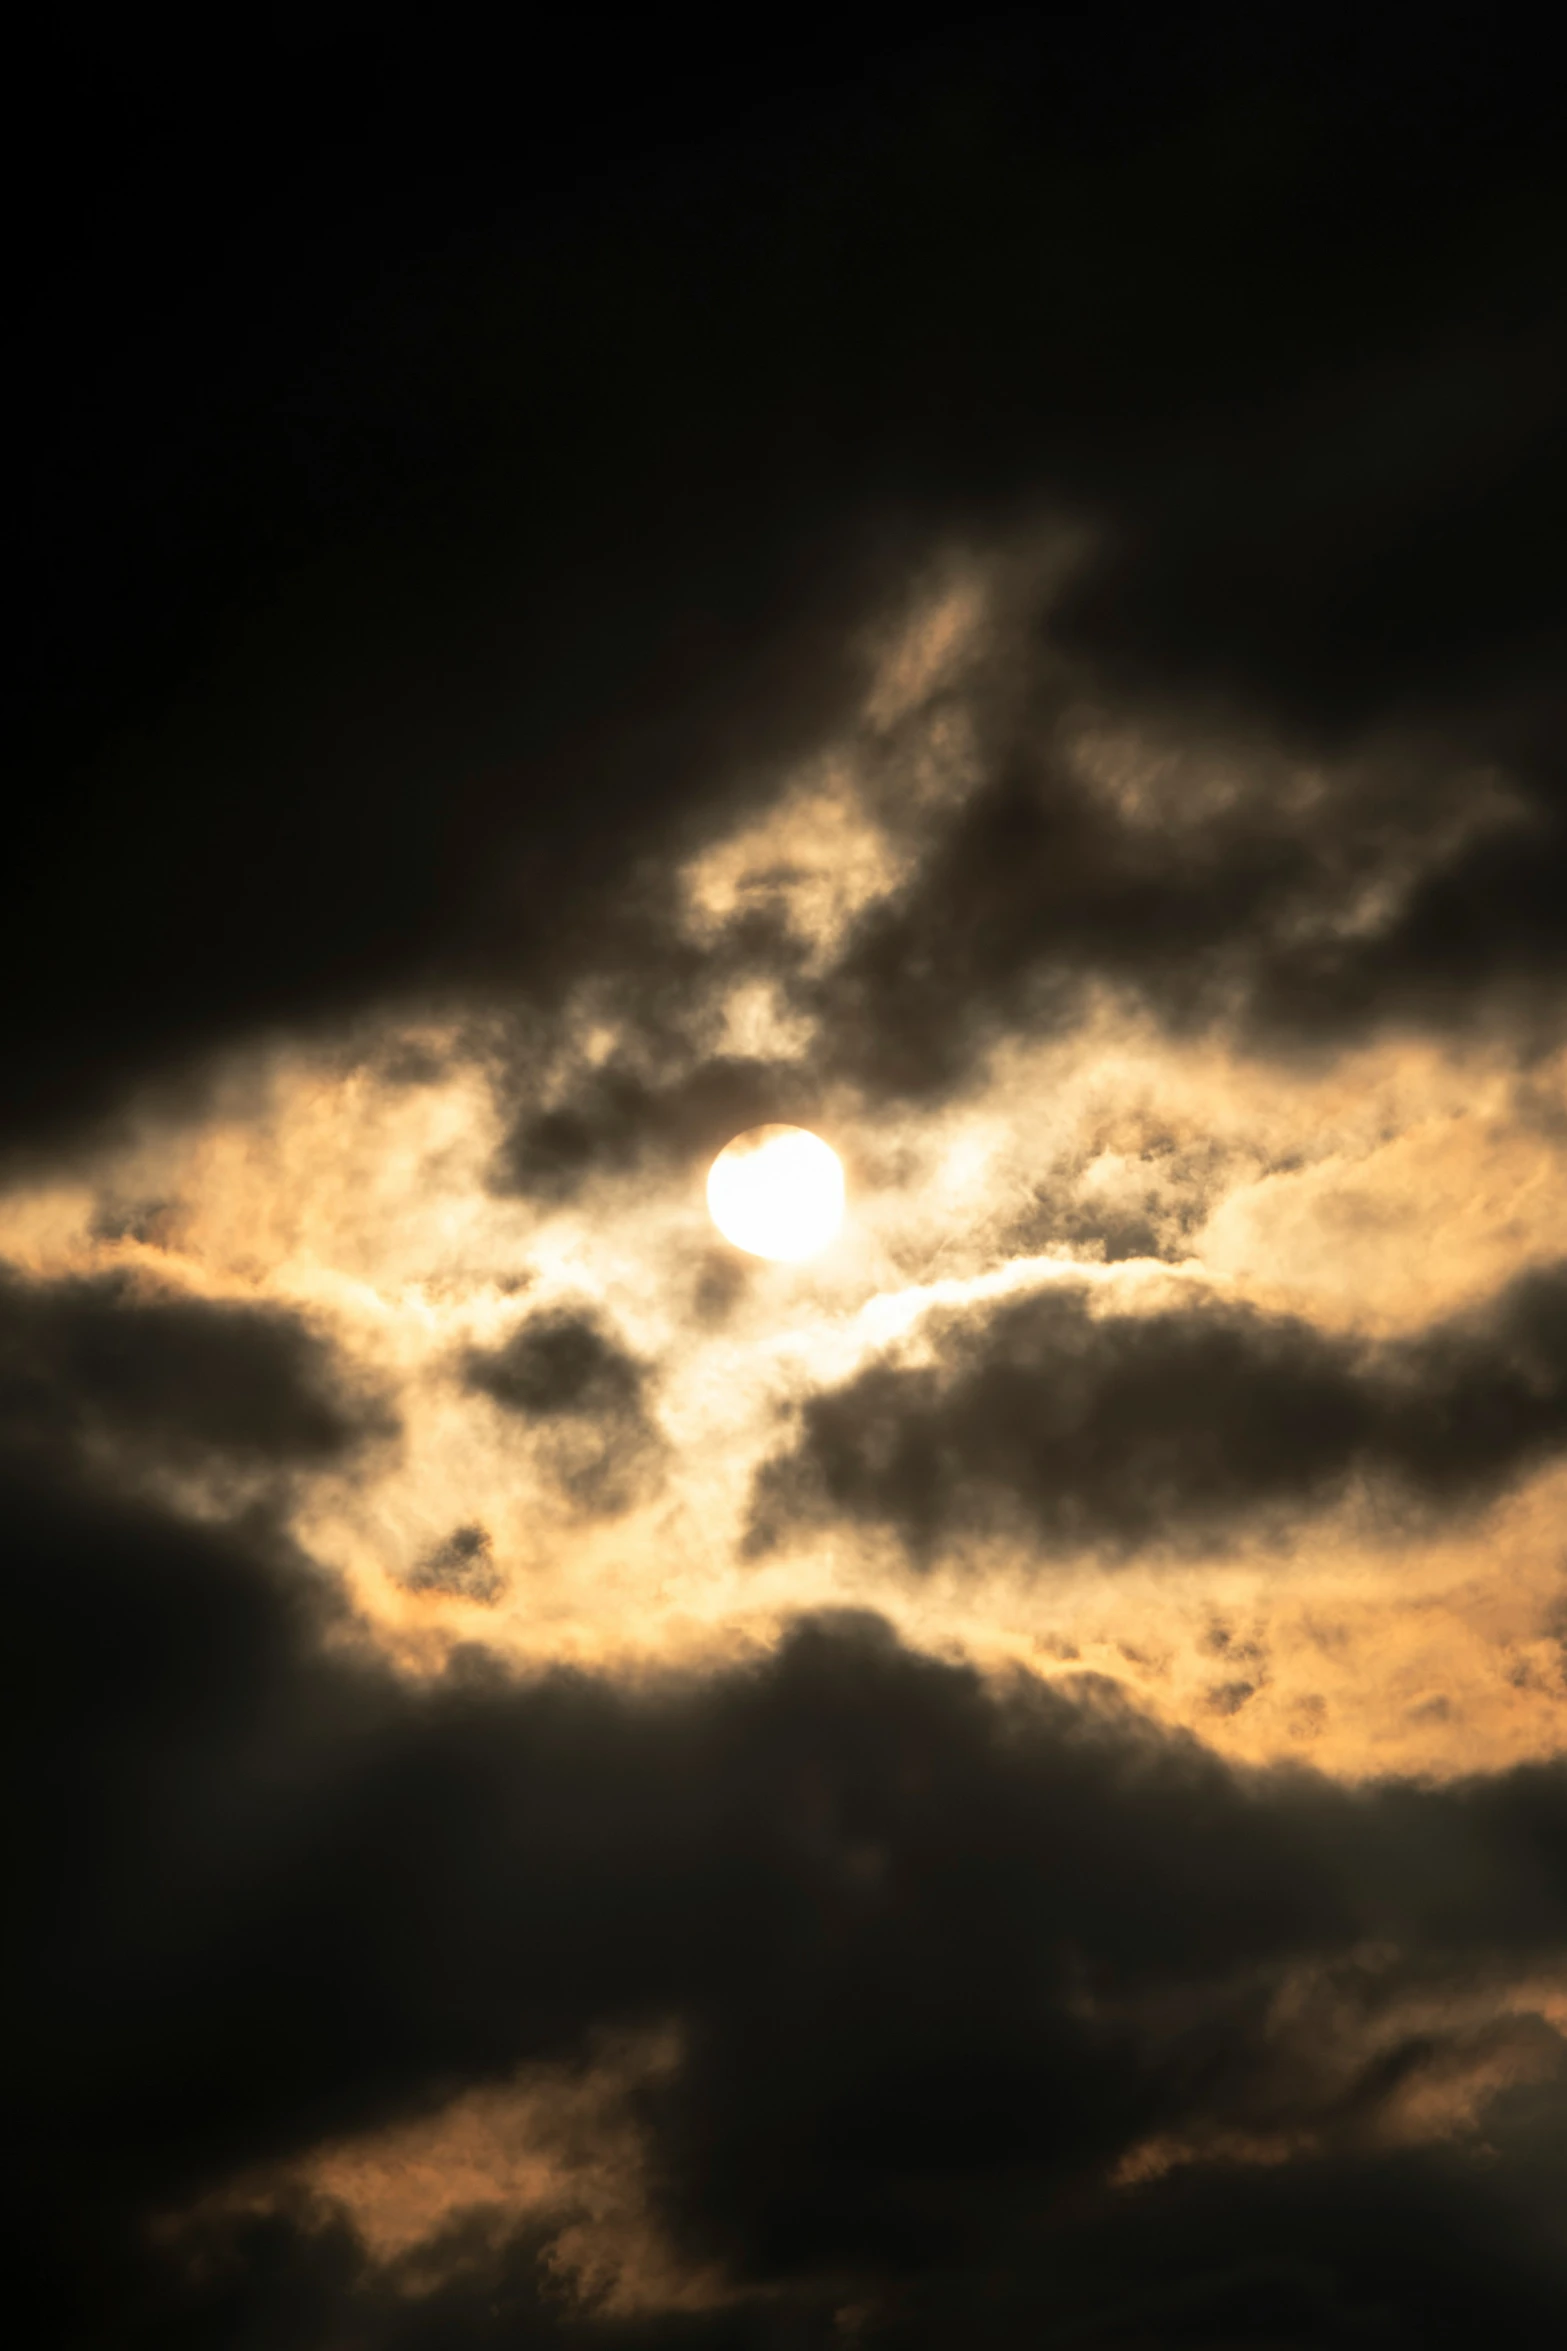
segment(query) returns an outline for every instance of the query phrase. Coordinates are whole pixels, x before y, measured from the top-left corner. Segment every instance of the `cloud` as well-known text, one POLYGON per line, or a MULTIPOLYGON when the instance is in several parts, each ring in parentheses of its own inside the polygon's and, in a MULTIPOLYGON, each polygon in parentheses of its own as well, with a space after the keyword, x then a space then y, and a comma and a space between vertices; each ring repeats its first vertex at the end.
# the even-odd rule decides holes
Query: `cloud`
POLYGON ((1567 2338, 1567 1864, 1557 1507, 1567 1435, 1567 1276, 1556 1256, 1567 968, 1561 113, 1549 52, 1460 10, 1404 27, 1033 13, 873 54, 841 27, 763 71, 593 49, 519 115, 515 76, 443 90, 432 43, 322 41, 205 107, 155 58, 31 76, 50 230, 17 258, 15 815, 0 868, 0 980, 8 1010, 0 1290, 0 1706, 14 1806, 6 2098, 25 2157, 4 2212, 11 2291, 82 2351, 467 2351, 519 2341, 611 2351, 1542 2347, 1567 2338), (704 1224, 696 1167, 738 1128, 785 1117, 842 1143, 854 1209, 840 1247, 804 1270, 723 1258, 704 1224), (1330 1540, 1281 1578, 1278 1546, 1318 1512, 1330 1540), (1116 1573, 1028 1574, 1077 1551, 1116 1573))
POLYGON ((1354 1481, 1382 1489, 1392 1502, 1451 1511, 1488 1499, 1567 1446, 1567 1273, 1555 1266, 1522 1276, 1490 1304, 1412 1338, 1375 1345, 1203 1292, 1178 1293, 1172 1303, 1107 1313, 1099 1289, 1065 1279, 981 1313, 945 1313, 931 1318, 929 1364, 882 1360, 803 1401, 797 1441, 758 1471, 750 1541, 762 1550, 792 1523, 837 1517, 891 1525, 921 1562, 962 1534, 1010 1524, 1050 1551, 1201 1545, 1341 1500, 1354 1481))
POLYGON ((482 1524, 472 1523, 460 1526, 414 1564, 403 1580, 411 1591, 441 1593, 486 1604, 496 1601, 505 1589, 506 1578, 494 1562, 492 1538, 482 1524))
POLYGON ((749 1126, 787 1117, 799 1124, 811 1111, 815 1089, 797 1063, 719 1054, 651 1076, 616 1061, 577 1078, 558 1107, 522 1113, 498 1154, 498 1171, 506 1185, 547 1199, 569 1198, 589 1173, 708 1160, 732 1137, 749 1126))
POLYGON ((548 2351, 764 2351, 776 2339, 772 2317, 732 2310, 624 2315, 575 2310, 550 2266, 549 2232, 536 2227, 487 2227, 482 2217, 457 2222, 439 2241, 402 2262, 380 2265, 371 2260, 342 2212, 326 2200, 300 2196, 260 2209, 215 2215, 183 2233, 181 2247, 186 2266, 173 2283, 127 2300, 122 2315, 126 2341, 151 2341, 172 2322, 199 2341, 225 2342, 240 2328, 255 2351, 329 2351, 349 2326, 363 2339, 404 2351, 496 2351, 520 2341, 548 2351))
POLYGON ((1096 987, 1126 991, 1177 1034, 1228 1027, 1265 1049, 1287 1052, 1321 1040, 1351 1041, 1387 1021, 1475 1022, 1508 985, 1559 987, 1553 935, 1497 920, 1495 909, 1517 902, 1506 875, 1538 892, 1552 867, 1555 820, 1516 778, 1484 769, 1478 750, 1467 773, 1431 742, 1356 744, 1353 755, 1322 759, 1257 709, 1250 730, 1200 704, 1141 721, 1130 704, 1119 744, 1113 706, 1085 733, 1081 701, 1100 692, 1092 672, 1064 673, 1041 647, 1032 691, 1025 654, 997 706, 976 712, 982 782, 933 841, 911 885, 868 913, 812 1003, 833 1062, 869 1093, 938 1098, 969 1083, 1000 1036, 1060 1033, 1082 1023, 1096 987), (1474 891, 1465 952, 1438 950, 1454 926, 1443 904, 1474 891))
POLYGON ((600 1515, 626 1510, 656 1483, 662 1464, 664 1445, 647 1403, 647 1368, 607 1332, 594 1313, 559 1307, 530 1315, 499 1349, 469 1353, 464 1373, 468 1386, 539 1432, 542 1454, 557 1484, 582 1508, 600 1515))
MULTIPOLYGON (((1561 211, 1552 126, 1515 90, 1504 142, 1490 135, 1495 86, 1437 44, 1396 138, 1343 62, 1302 45, 1284 82, 1238 32, 1203 58, 1167 53, 1134 104, 1123 53, 1048 25, 991 29, 880 79, 844 114, 705 146, 700 200, 677 151, 603 178, 580 214, 505 190, 521 164, 509 128, 487 158, 462 108, 461 168, 395 200, 408 153, 436 136, 422 82, 376 120, 385 174, 349 175, 321 123, 299 144, 298 234, 204 154, 231 266, 215 274, 164 220, 120 251, 132 304, 91 237, 72 250, 100 297, 63 319, 49 278, 30 313, 36 497, 18 521, 33 638, 18 719, 28 777, 28 838, 0 931, 8 996, 37 1008, 16 1044, 3 1115, 14 1148, 81 1135, 152 1084, 174 1092, 238 1043, 332 1025, 389 1000, 545 1007, 624 950, 649 884, 849 726, 866 688, 865 647, 934 553, 1015 539, 1021 519, 1060 514, 1099 548, 1060 616, 1065 647, 1119 711, 1212 705, 1319 749, 1399 723, 1507 768, 1540 820, 1535 841, 1496 842, 1422 887, 1386 950, 1329 961, 1341 1022, 1390 1005, 1462 1008, 1468 987, 1559 968, 1562 830, 1552 702, 1558 591, 1539 520, 1560 505, 1559 352, 1545 298, 1561 211)), ((1021 844, 1085 885, 1076 945, 1122 952, 1139 923, 1166 974, 1204 910, 1227 936, 1274 905, 1292 852, 1253 838, 1167 884, 1070 805, 1029 819, 1014 776, 991 767, 988 801, 946 861, 983 907, 986 859, 1021 844)), ((1011 933, 954 976, 1008 1006, 1005 962, 1037 963, 1020 930, 1071 915, 1043 873, 1000 892, 1011 933)), ((858 955, 854 991, 887 1022, 913 949, 891 932, 858 955)), ((1296 959, 1274 1011, 1313 1028, 1318 980, 1296 959)), ((1410 65, 1366 41, 1366 88, 1402 95, 1410 65)), ((140 149, 116 181, 129 207, 153 186, 140 149)))
POLYGON ((196 1297, 113 1273, 43 1283, 0 1272, 0 1446, 26 1454, 114 1454, 175 1469, 220 1459, 242 1468, 322 1468, 394 1426, 383 1401, 354 1383, 325 1341, 297 1316, 279 1308, 196 1297))
MULTIPOLYGON (((760 874, 778 901, 738 893, 695 928, 678 887, 640 901, 638 922, 605 948, 592 990, 598 1049, 541 1069, 524 1053, 513 1084, 526 1099, 500 1163, 501 1180, 546 1198, 568 1197, 590 1174, 710 1156, 730 1134, 771 1114, 807 1119, 824 1100, 926 1108, 976 1092, 998 1047, 1081 1032, 1109 1000, 1179 1043, 1214 1035, 1284 1063, 1408 1031, 1498 1039, 1523 1062, 1551 1037, 1562 1001, 1563 814, 1534 687, 1519 689, 1524 708, 1465 714, 1432 697, 1343 728, 1313 725, 1257 688, 1220 697, 1200 676, 1130 684, 1073 636, 1072 594, 1094 561, 1059 518, 994 536, 969 564, 984 585, 983 616, 942 669, 889 720, 871 678, 841 717, 822 794, 842 830, 878 825, 881 856, 819 938, 802 942, 778 913, 794 873, 760 874), (748 996, 767 1007, 757 1043, 738 1052, 726 1016, 748 996)), ((773 813, 780 827, 799 789, 784 774, 773 813)))
MULTIPOLYGON (((399 2278, 371 2272, 338 2225, 286 2209, 235 2234, 213 2272, 178 2232, 149 2249, 144 2223, 196 2207, 254 2171, 425 2114, 528 2063, 582 2061, 604 2032, 674 2027, 681 2061, 637 2094, 649 2211, 679 2257, 717 2267, 733 2295, 920 2301, 959 2273, 1049 2300, 1043 2243, 1061 2237, 1089 2269, 1099 2214, 1124 2208, 1131 2229, 1257 2144, 1280 2171, 1274 2227, 1312 2265, 1341 2259, 1315 2208, 1326 2196, 1344 2234, 1369 2163, 1378 2194, 1397 2194, 1406 2144, 1455 2141, 1557 2046, 1545 2024, 1567 1952, 1566 1787, 1555 1763, 1445 1788, 1344 1788, 1302 1771, 1243 1772, 1146 1720, 1109 1684, 998 1680, 903 1649, 873 1619, 822 1619, 748 1666, 627 1686, 575 1672, 514 1679, 473 1651, 421 1686, 359 1649, 331 1586, 258 1534, 205 1532, 32 1484, 10 1492, 6 1724, 33 1790, 17 1897, 39 1930, 13 1953, 13 1994, 30 2021, 11 2058, 10 2098, 33 2155, 14 2213, 26 2275, 47 2273, 79 2335, 225 2286, 264 2309, 275 2264, 368 2325, 395 2286, 400 2325, 463 2281, 462 2244, 429 2250, 399 2278), (1142 2149, 1187 2146, 1144 2188, 1113 2184, 1142 2149)), ((1412 2251, 1386 2290, 1418 2308, 1426 2270, 1412 2251)))

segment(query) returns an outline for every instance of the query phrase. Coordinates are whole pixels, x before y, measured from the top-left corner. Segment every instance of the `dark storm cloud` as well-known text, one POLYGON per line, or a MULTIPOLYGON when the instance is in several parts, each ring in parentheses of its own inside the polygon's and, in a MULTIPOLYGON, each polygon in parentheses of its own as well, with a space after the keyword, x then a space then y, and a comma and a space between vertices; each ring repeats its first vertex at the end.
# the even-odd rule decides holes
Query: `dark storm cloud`
MULTIPOLYGON (((654 2206, 677 2246, 723 2263, 737 2290, 817 2306, 887 2302, 886 2340, 920 2342, 920 2308, 1033 2306, 1054 2322, 1129 2298, 1118 2242, 1150 2249, 1138 2289, 1204 2309, 1260 2264, 1308 2272, 1324 2307, 1365 2292, 1364 2197, 1406 2208, 1371 2267, 1383 2305, 1415 2327, 1437 2273, 1474 2305, 1483 2266, 1511 2260, 1509 2211, 1557 2192, 1561 2158, 1499 2120, 1479 2207, 1440 2253, 1418 2240, 1449 2208, 1458 2174, 1376 2155, 1401 2096, 1555 2044, 1482 1996, 1567 1955, 1567 1783, 1554 1763, 1447 1788, 1343 1789, 1303 1772, 1245 1773, 1143 1719, 1106 1684, 999 1683, 904 1651, 873 1620, 824 1620, 751 1667, 630 1689, 575 1672, 516 1682, 476 1654, 415 1685, 355 1648, 332 1588, 264 1536, 204 1532, 15 1480, 6 1497, 5 1732, 29 1793, 12 1873, 20 1929, 9 1941, 8 2105, 30 2160, 8 2204, 13 2290, 39 2291, 78 2344, 161 2342, 182 2308, 202 2342, 254 2315, 289 2342, 478 2343, 534 2289, 490 2268, 472 2305, 429 2266, 408 2272, 398 2306, 330 2216, 214 2221, 204 2263, 142 2222, 325 2138, 418 2114, 529 2059, 586 2056, 598 2031, 675 2019, 687 2038, 683 2065, 641 2098, 654 2206), (1233 2182, 1131 2192, 1106 2182, 1146 2139, 1221 2131, 1306 2137, 1316 2157, 1243 2194, 1269 2216, 1262 2242, 1227 2254, 1214 2202, 1233 2182), (1172 2239, 1193 2202, 1202 2218, 1184 2262, 1172 2239)), ((1538 2261, 1542 2307, 1567 2309, 1560 2247, 1538 2261)), ((787 2341, 741 2315, 702 2341, 787 2341)), ((1524 2294, 1528 2264, 1487 2290, 1524 2294)))
MULTIPOLYGON (((1458 15, 1411 44, 1373 29, 1012 22, 860 71, 851 48, 822 52, 786 104, 696 75, 665 118, 628 67, 623 162, 595 54, 592 102, 519 141, 511 91, 488 133, 468 87, 447 119, 431 61, 324 54, 309 77, 256 62, 257 111, 169 109, 168 92, 74 66, 33 91, 85 168, 63 178, 19 290, 28 455, 16 566, 30 586, 18 721, 25 818, 0 929, 0 977, 31 1014, 12 1040, 3 1118, 13 1140, 64 1134, 230 1042, 404 998, 554 1000, 574 974, 616 965, 647 869, 845 725, 864 679, 857 634, 947 537, 982 545, 1034 511, 1094 524, 1102 549, 1060 619, 1068 643, 1114 699, 1220 700, 1310 742, 1419 719, 1514 770, 1540 813, 1537 840, 1490 846, 1423 889, 1389 940, 1357 957, 1285 962, 1275 1009, 1298 1027, 1464 1003, 1473 986, 1561 965, 1559 627, 1561 186, 1550 78, 1458 15)), ((965 1039, 1008 1008, 1064 918, 1064 959, 1198 988, 1216 944, 1269 920, 1292 853, 1243 842, 1205 874, 1160 881, 1066 813, 1031 817, 1004 774, 950 849, 951 909, 936 882, 852 961, 844 1054, 876 1084, 948 1083, 965 1039), (954 962, 948 997, 920 981, 918 923, 954 962), (895 1014, 904 992, 935 1025, 927 1068, 895 1014), (1002 939, 978 941, 998 885, 1002 939), (1074 877, 1076 913, 1038 861, 1074 877)))
POLYGON ((660 1468, 664 1444, 648 1406, 649 1372, 589 1311, 557 1307, 528 1317, 498 1350, 471 1352, 464 1363, 467 1385, 542 1434, 544 1456, 558 1481, 584 1509, 607 1513, 624 1509, 648 1491, 660 1468))
POLYGON ((1199 1293, 1149 1312, 1104 1313, 1102 1293, 1067 1280, 985 1311, 932 1316, 933 1364, 877 1363, 804 1402, 796 1443, 757 1473, 751 1542, 764 1548, 791 1522, 829 1516, 890 1524, 921 1560, 942 1543, 988 1527, 1019 1527, 1050 1549, 1200 1544, 1335 1501, 1360 1479, 1398 1505, 1449 1512, 1488 1499, 1567 1447, 1567 1268, 1524 1274, 1485 1310, 1463 1314, 1417 1337, 1371 1346, 1298 1320, 1199 1293))
POLYGON ((181 1295, 116 1274, 35 1283, 0 1272, 0 1447, 57 1456, 108 1444, 156 1464, 175 1466, 214 1456, 256 1467, 325 1464, 371 1435, 388 1435, 393 1425, 382 1401, 354 1386, 328 1346, 297 1317, 285 1311, 181 1295))
POLYGON ((1493 2339, 1548 2351, 1561 2329, 1560 2239, 1556 2209, 1566 2154, 1556 2117, 1538 2103, 1509 2115, 1509 2154, 1493 2171, 1448 2151, 1176 2174, 1084 2219, 1079 2230, 1037 2225, 1031 2265, 990 2271, 981 2294, 970 2276, 917 2281, 895 2296, 885 2341, 931 2351, 959 2334, 985 2351, 1090 2344, 1100 2351, 1455 2351, 1493 2339))

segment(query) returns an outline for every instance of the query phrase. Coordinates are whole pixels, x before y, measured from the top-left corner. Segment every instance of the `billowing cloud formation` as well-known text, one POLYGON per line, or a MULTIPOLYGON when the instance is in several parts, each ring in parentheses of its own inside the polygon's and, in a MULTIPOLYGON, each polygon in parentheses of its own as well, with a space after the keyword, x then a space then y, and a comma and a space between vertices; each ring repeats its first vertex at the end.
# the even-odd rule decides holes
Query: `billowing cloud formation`
MULTIPOLYGON (((1518 85, 1496 130, 1497 83, 1434 36, 1417 101, 1406 44, 1360 43, 1361 86, 1338 40, 1293 44, 1291 76, 1248 46, 1158 56, 1134 98, 1126 49, 1040 28, 958 48, 797 149, 785 125, 711 149, 698 194, 678 162, 610 183, 573 231, 518 189, 512 120, 488 162, 464 91, 460 170, 376 234, 337 134, 305 141, 282 213, 253 214, 242 138, 203 164, 230 193, 229 245, 252 269, 197 267, 183 195, 172 240, 143 142, 118 182, 132 262, 98 309, 39 290, 37 402, 36 702, 20 713, 38 780, 4 923, 7 996, 36 1006, 4 1099, 12 1137, 76 1128, 138 1081, 281 1023, 317 1025, 393 996, 494 989, 538 1002, 627 953, 650 861, 832 740, 857 703, 873 630, 932 546, 1014 537, 1023 517, 1064 513, 1098 548, 1061 613, 1064 644, 1124 710, 1222 706, 1320 751, 1401 726, 1507 771, 1532 820, 1421 882, 1383 944, 1346 956, 1261 955, 1267 1000, 1307 1028, 1391 1006, 1462 1007, 1476 985, 1559 972, 1562 834, 1555 724, 1560 606, 1545 517, 1561 508, 1554 123, 1518 85), (84 385, 114 379, 121 405, 83 414, 84 385), (262 311, 275 338, 260 370, 248 340, 262 311)), ((918 904, 959 950, 954 994, 927 1005, 937 1069, 976 1016, 961 988, 1006 1000, 1053 949, 1133 964, 1186 997, 1312 875, 1313 842, 1243 820, 1171 868, 1081 805, 1034 795, 1049 758, 1026 665, 988 712, 986 790, 918 904)), ((886 1027, 919 951, 897 919, 851 957, 856 999, 886 1027)), ((387 170, 435 136, 424 63, 379 131, 387 170)), ((1373 829, 1428 805, 1422 780, 1373 829)))
POLYGON ((1356 1480, 1390 1489, 1393 1500, 1449 1507, 1488 1497, 1567 1445, 1567 1279, 1559 1266, 1524 1276, 1492 1306, 1408 1339, 1373 1346, 1199 1292, 1142 1311, 1106 1312, 1094 1290, 1064 1280, 987 1312, 940 1316, 928 1336, 933 1364, 875 1363, 839 1387, 806 1398, 797 1445, 759 1472, 753 1540, 764 1544, 774 1523, 815 1512, 890 1522, 924 1556, 937 1543, 1012 1512, 1046 1548, 1130 1548, 1226 1536, 1239 1520, 1326 1506, 1356 1480))
MULTIPOLYGON (((1156 2259, 1145 2288, 1220 2317, 1255 2291, 1289 2312, 1388 2301, 1410 2340, 1438 2290, 1477 2310, 1507 2237, 1561 2182, 1525 2095, 1556 2066, 1567 1936, 1567 1783, 1555 1764, 1452 1787, 1345 1790, 1307 1772, 1242 1773, 1141 1718, 1109 1685, 1000 1681, 903 1651, 873 1620, 824 1620, 748 1667, 633 1692, 577 1674, 515 1683, 471 1653, 421 1689, 354 1648, 321 1581, 267 1546, 12 1486, 7 1714, 32 1768, 23 1900, 47 1931, 15 1954, 14 1995, 30 2022, 12 2048, 10 2096, 33 2155, 17 2205, 23 2264, 46 2271, 67 2242, 74 2339, 151 2340, 178 2312, 290 2292, 297 2343, 370 2321, 392 2289, 330 2215, 275 2189, 230 2223, 224 2254, 197 2261, 169 2218, 332 2137, 422 2115, 531 2061, 586 2060, 603 2028, 672 2027, 682 2054, 639 2098, 649 2203, 675 2251, 710 2265, 740 2339, 776 2301, 885 2314, 892 2341, 922 2341, 959 2272, 995 2275, 1004 2298, 1074 2308, 1108 2326, 1126 2287, 1104 2234, 1122 2212, 1133 2243, 1192 2225, 1199 2244, 1167 2289, 1156 2259), (1475 2174, 1480 2213, 1438 2256, 1411 2231, 1436 2227, 1464 2175, 1466 2137, 1498 2091, 1525 2102, 1488 2119, 1523 2166, 1503 2197, 1475 2174), (1216 2253, 1217 2214, 1184 2173, 1259 2205, 1261 2237, 1243 2262, 1216 2253), (1369 2193, 1411 2213, 1369 2256, 1357 2214, 1369 2193), (1236 2186, 1234 2165, 1273 2165, 1266 2184, 1236 2186)), ((388 2323, 475 2341, 529 2296, 531 2213, 503 2259, 489 2219, 406 2270, 388 2323)), ((1510 2287, 1567 2310, 1567 2272, 1510 2287)))
MULTIPOLYGON (((1531 684, 1527 709, 1467 713, 1432 698, 1346 727, 1284 706, 1262 689, 1217 700, 1201 679, 1131 685, 1073 636, 1072 593, 1094 574, 1094 557, 1047 517, 1021 549, 1000 534, 972 561, 979 615, 892 712, 874 689, 831 738, 840 809, 858 816, 877 852, 847 899, 823 903, 808 834, 767 865, 778 823, 758 820, 750 882, 699 921, 677 891, 642 890, 636 925, 602 951, 591 998, 604 1044, 548 1073, 554 1099, 522 1110, 500 1165, 504 1179, 543 1199, 566 1196, 590 1174, 707 1152, 779 1107, 803 1119, 834 1096, 902 1108, 972 1093, 998 1045, 1071 1035, 1108 999, 1156 1021, 1176 1040, 1219 1034, 1282 1060, 1398 1031, 1483 1034, 1502 1026, 1523 1058, 1554 1036, 1561 1000, 1562 813, 1554 771, 1530 733, 1545 725, 1531 684), (733 1007, 750 999, 757 1033, 737 1052, 733 1007)), ((828 837, 821 863, 842 864, 842 845, 828 837)), ((524 1056, 524 1091, 540 1073, 524 1056)))
POLYGON ((1020 16, 881 57, 849 26, 687 61, 664 22, 444 92, 434 42, 256 33, 220 90, 85 31, 23 93, 46 155, 16 266, 17 809, 0 870, 0 1558, 12 1851, 5 2089, 24 2158, 5 2211, 11 2291, 77 2351, 877 2351, 1312 2351, 1553 2346, 1567 2337, 1567 1618, 1559 1535, 1567 1472, 1567 860, 1561 112, 1546 50, 1461 8, 1423 22, 1020 16), (713 1235, 702 1177, 730 1134, 775 1119, 818 1127, 849 1173, 844 1229, 807 1265, 744 1260, 713 1235))

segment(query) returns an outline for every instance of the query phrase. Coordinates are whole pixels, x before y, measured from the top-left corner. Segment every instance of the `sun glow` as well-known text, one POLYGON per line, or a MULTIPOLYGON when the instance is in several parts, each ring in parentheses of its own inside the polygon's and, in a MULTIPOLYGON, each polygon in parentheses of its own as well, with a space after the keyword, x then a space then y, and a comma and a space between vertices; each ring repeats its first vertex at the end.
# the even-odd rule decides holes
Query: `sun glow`
POLYGON ((725 1238, 746 1253, 796 1263, 818 1253, 836 1236, 842 1221, 845 1192, 842 1166, 834 1150, 810 1131, 780 1123, 751 1130, 734 1139, 719 1155, 708 1174, 707 1197, 712 1219, 725 1238))

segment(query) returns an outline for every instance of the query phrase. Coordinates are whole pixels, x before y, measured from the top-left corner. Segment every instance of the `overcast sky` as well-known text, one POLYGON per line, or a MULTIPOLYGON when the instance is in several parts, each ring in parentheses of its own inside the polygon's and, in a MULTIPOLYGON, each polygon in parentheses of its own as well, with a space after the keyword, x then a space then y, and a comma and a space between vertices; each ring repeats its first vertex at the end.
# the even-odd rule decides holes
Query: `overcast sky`
POLYGON ((1420 2351, 1567 2340, 1567 468, 1559 83, 1509 15, 1101 11, 902 33, 600 21, 487 55, 275 12, 196 47, 68 28, 21 60, 12 228, 15 811, 0 879, 0 1442, 15 1920, 8 1943, 11 2289, 71 2351, 1420 2351), (705 1173, 726 1140, 776 1120, 821 1134, 847 1174, 842 1232, 803 1264, 745 1256, 708 1219, 705 1173))

